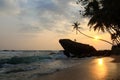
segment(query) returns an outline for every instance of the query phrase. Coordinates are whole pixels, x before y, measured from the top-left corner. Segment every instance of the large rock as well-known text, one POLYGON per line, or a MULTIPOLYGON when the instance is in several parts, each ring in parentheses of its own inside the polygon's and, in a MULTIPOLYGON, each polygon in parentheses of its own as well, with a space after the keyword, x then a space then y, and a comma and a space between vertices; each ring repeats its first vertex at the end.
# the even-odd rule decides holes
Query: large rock
POLYGON ((92 46, 85 44, 76 42, 69 39, 60 39, 59 42, 64 49, 64 53, 67 57, 71 57, 71 53, 74 57, 81 57, 92 56, 96 51, 96 49, 92 46))

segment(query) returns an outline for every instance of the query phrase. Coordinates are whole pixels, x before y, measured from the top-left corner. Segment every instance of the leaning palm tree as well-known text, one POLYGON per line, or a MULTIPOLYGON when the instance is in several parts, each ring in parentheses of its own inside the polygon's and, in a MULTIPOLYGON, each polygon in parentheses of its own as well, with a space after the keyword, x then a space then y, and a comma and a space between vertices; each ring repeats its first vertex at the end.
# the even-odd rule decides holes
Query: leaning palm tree
MULTIPOLYGON (((80 23, 78 22, 74 22, 72 26, 74 26, 73 29, 74 30, 75 29, 76 30, 76 34, 78 34, 78 32, 87 37, 92 39, 96 39, 93 37, 88 35, 83 33, 83 32, 80 31, 81 27, 79 27, 80 23)), ((112 45, 114 44, 106 40, 102 39, 98 39, 98 40, 106 42, 112 45)))
POLYGON ((73 30, 76 30, 76 34, 78 34, 78 32, 82 34, 87 37, 94 39, 94 37, 92 37, 88 35, 87 35, 80 31, 81 27, 79 27, 80 23, 78 22, 74 22, 72 26, 73 26, 73 30))
POLYGON ((80 4, 82 3, 82 5, 84 8, 85 9, 82 15, 90 18, 89 23, 88 22, 89 27, 95 30, 106 32, 107 32, 111 35, 111 39, 114 43, 114 45, 116 45, 120 44, 120 4, 119 6, 120 0, 78 0, 77 3, 77 4, 81 3, 80 4))

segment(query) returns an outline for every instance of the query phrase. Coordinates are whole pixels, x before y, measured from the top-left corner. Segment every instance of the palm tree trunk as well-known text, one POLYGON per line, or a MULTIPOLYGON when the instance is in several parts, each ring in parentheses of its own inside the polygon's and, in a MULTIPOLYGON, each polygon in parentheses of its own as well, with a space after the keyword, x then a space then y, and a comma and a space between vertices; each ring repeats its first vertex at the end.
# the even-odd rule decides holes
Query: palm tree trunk
POLYGON ((83 33, 79 30, 78 29, 79 33, 80 33, 89 38, 95 39, 95 38, 90 36, 83 33))
MULTIPOLYGON (((96 39, 94 37, 87 35, 83 33, 79 30, 78 29, 79 33, 80 33, 89 38, 96 39)), ((98 39, 98 40, 109 43, 109 44, 113 45, 114 44, 106 40, 102 39, 98 39)))

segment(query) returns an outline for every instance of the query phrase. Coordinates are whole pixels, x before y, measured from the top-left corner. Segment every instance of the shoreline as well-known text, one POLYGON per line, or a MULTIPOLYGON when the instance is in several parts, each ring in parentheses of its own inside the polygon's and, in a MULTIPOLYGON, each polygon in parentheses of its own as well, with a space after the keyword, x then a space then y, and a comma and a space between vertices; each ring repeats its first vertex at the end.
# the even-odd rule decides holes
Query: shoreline
POLYGON ((33 80, 120 80, 120 74, 119 76, 120 68, 119 70, 120 64, 119 65, 120 61, 120 54, 119 56, 113 55, 112 56, 106 57, 96 58, 92 60, 89 60, 89 61, 75 66, 68 68, 62 70, 54 73, 42 76, 37 76, 36 78, 30 79, 33 80), (104 64, 102 63, 96 62, 100 59, 103 59, 104 64))
MULTIPOLYGON (((70 58, 70 62, 75 63, 77 59, 77 64, 73 65, 74 66, 67 67, 62 69, 63 65, 61 63, 60 67, 57 68, 57 66, 56 62, 59 62, 59 60, 56 61, 52 63, 51 67, 56 65, 56 67, 55 67, 53 72, 47 73, 42 73, 41 71, 45 72, 44 71, 44 70, 47 71, 45 70, 50 68, 49 67, 51 65, 47 65, 46 64, 46 68, 44 69, 41 67, 43 66, 38 63, 37 62, 33 64, 33 63, 29 65, 26 64, 26 66, 24 65, 16 65, 15 69, 14 66, 8 69, 11 69, 9 73, 8 71, 8 74, 4 73, 0 75, 0 80, 8 80, 6 79, 15 80, 21 80, 21 78, 25 80, 120 80, 120 76, 119 72, 120 74, 120 68, 119 70, 120 64, 120 55, 112 55, 110 56, 97 56, 89 57, 79 58, 81 59, 77 58, 72 58, 72 61, 70 58), (30 70, 27 69, 32 69, 30 70), (48 66, 48 68, 47 67, 48 66)), ((65 58, 65 63, 64 60, 61 60, 67 65, 69 64, 69 57, 67 62, 65 58)), ((51 69, 52 71, 52 68, 51 69)))

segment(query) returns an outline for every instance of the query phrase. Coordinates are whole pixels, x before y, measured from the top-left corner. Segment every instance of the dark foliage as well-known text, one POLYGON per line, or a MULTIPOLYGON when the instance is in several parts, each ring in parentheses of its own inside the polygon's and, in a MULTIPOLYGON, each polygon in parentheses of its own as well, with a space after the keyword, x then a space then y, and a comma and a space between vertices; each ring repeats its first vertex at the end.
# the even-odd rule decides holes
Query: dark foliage
POLYGON ((77 2, 78 4, 82 4, 83 5, 85 10, 82 15, 86 17, 90 17, 89 24, 88 22, 89 27, 94 29, 95 30, 106 32, 106 31, 110 33, 112 41, 115 43, 113 44, 119 44, 120 42, 120 4, 119 6, 120 0, 78 0, 77 2))

